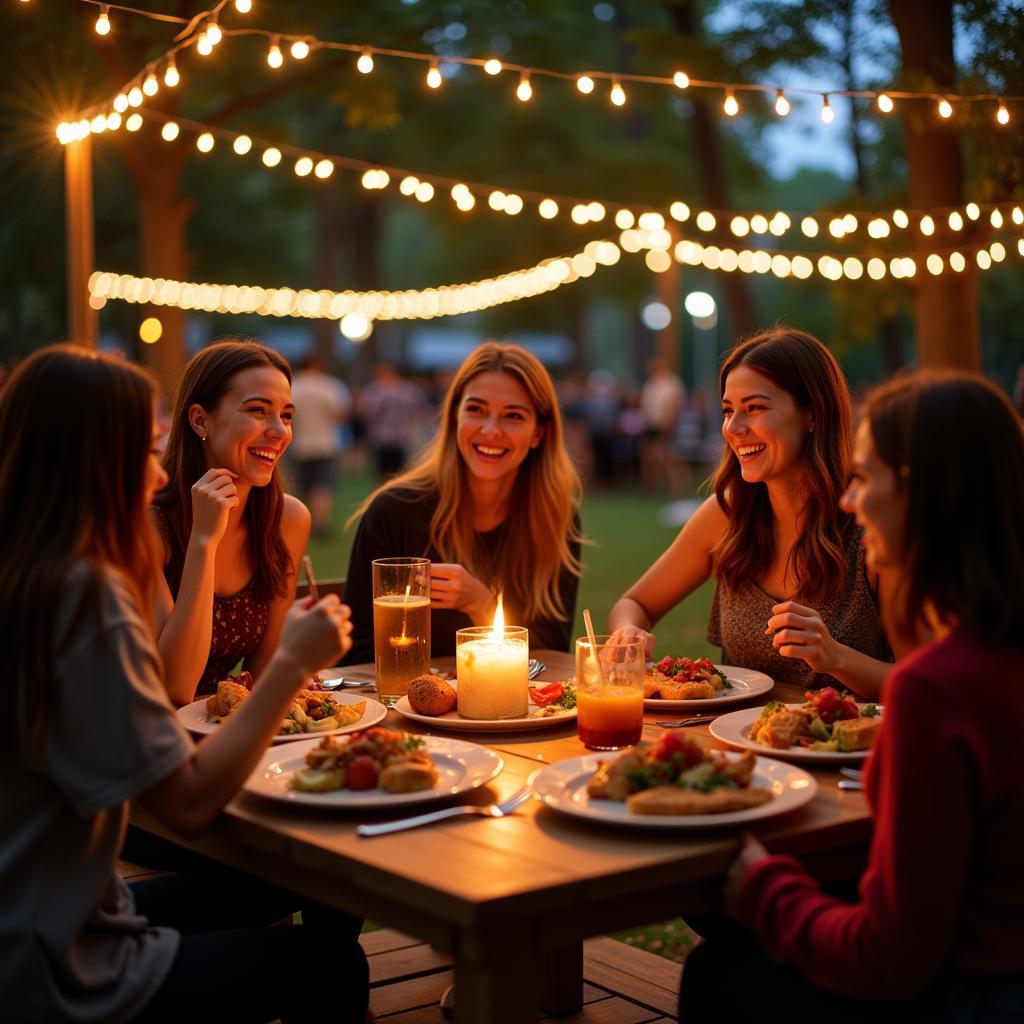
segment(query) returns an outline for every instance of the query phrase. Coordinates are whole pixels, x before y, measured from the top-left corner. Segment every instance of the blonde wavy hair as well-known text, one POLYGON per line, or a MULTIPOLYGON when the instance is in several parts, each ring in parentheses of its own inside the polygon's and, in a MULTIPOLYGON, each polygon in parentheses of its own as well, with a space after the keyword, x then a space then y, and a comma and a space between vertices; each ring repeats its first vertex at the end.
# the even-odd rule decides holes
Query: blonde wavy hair
POLYGON ((443 400, 438 431, 413 466, 371 493, 348 522, 359 519, 379 494, 404 490, 414 502, 425 495, 437 495, 437 506, 431 521, 430 541, 443 560, 460 564, 492 589, 503 588, 505 606, 515 615, 509 621, 529 621, 539 617, 564 617, 571 611, 563 606, 558 580, 564 568, 579 577, 582 565, 571 549, 582 540, 577 519, 582 490, 581 479, 565 448, 562 420, 553 383, 544 365, 533 355, 519 345, 487 342, 476 348, 461 365, 443 400), (543 434, 540 441, 518 468, 501 545, 494 553, 484 550, 473 529, 473 515, 466 478, 467 470, 456 441, 458 410, 468 383, 488 370, 508 374, 525 388, 543 434))

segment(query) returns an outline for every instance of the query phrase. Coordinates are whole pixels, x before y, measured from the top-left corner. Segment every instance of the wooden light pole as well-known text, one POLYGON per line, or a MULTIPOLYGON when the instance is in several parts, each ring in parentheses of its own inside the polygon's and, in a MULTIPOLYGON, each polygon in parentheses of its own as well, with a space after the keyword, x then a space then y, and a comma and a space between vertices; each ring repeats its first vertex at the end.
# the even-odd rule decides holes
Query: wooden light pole
POLYGON ((88 135, 84 138, 65 144, 65 190, 67 246, 67 262, 68 340, 92 347, 98 344, 98 312, 90 304, 88 280, 94 269, 94 240, 91 139, 88 135))

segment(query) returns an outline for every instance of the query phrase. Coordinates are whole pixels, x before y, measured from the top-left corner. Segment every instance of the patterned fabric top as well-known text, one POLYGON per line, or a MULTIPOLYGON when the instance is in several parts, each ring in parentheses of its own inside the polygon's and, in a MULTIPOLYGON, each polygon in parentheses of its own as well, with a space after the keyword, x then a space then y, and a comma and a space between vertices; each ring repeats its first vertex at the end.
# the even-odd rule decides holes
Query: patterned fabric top
MULTIPOLYGON (((776 682, 815 687, 835 683, 830 676, 815 673, 802 659, 784 657, 777 652, 765 630, 774 605, 781 601, 769 595, 755 583, 747 583, 735 591, 716 579, 707 634, 708 641, 722 648, 723 663, 760 671, 770 675, 776 682)), ((841 643, 877 660, 892 661, 893 657, 882 625, 876 600, 868 578, 860 527, 849 530, 846 548, 846 572, 841 587, 832 599, 816 608, 833 638, 841 643)))
POLYGON ((196 693, 196 698, 215 692, 217 682, 225 677, 241 658, 248 659, 255 651, 262 639, 266 629, 269 607, 256 599, 253 593, 255 580, 251 580, 237 593, 226 597, 214 594, 211 646, 209 657, 196 693))

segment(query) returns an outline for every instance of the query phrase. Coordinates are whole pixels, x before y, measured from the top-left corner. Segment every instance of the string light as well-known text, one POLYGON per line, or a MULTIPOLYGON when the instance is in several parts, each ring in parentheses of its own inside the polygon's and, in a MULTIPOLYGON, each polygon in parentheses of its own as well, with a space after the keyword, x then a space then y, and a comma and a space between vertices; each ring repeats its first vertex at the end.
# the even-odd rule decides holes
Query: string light
MULTIPOLYGON (((314 168, 314 173, 316 177, 322 180, 329 178, 333 174, 334 168, 334 164, 330 159, 324 158, 317 162, 314 168)), ((433 190, 431 186, 431 194, 433 190)))
POLYGON ((275 147, 269 147, 262 153, 262 162, 269 168, 273 168, 280 164, 282 157, 281 151, 275 147))
POLYGON ((363 74, 369 74, 373 71, 374 65, 373 57, 369 50, 364 50, 357 60, 356 65, 358 71, 363 74))
POLYGON ((998 209, 993 209, 990 215, 990 222, 993 228, 998 230, 1003 227, 1004 221, 1002 214, 998 209))
POLYGON ((143 123, 143 119, 141 115, 137 113, 134 113, 128 117, 125 123, 126 131, 134 133, 141 129, 143 123))
POLYGON ((948 119, 953 115, 953 108, 950 102, 946 98, 942 98, 938 104, 938 113, 941 118, 948 119))
POLYGON ((196 139, 196 147, 200 152, 205 153, 212 151, 215 145, 214 135, 208 132, 204 132, 196 139))
POLYGON ((165 86, 172 88, 176 87, 180 82, 180 75, 173 58, 170 58, 164 72, 164 82, 165 86))
POLYGON ((252 9, 252 0, 234 0, 234 5, 237 11, 242 14, 248 14, 252 9))
POLYGON ((266 61, 269 67, 276 70, 282 67, 283 63, 283 55, 281 51, 279 37, 275 36, 272 40, 266 56, 266 61))
POLYGON ((614 80, 610 93, 610 101, 616 106, 621 107, 625 105, 627 97, 625 92, 621 84, 618 80, 614 80))
POLYGON ((138 86, 134 86, 128 91, 127 98, 128 105, 132 107, 139 107, 144 101, 144 95, 138 86))
POLYGON ((689 77, 684 71, 676 71, 673 76, 673 83, 678 89, 683 90, 687 89, 691 83, 689 77))
POLYGON ((432 89, 439 89, 443 83, 443 79, 438 64, 433 62, 429 68, 426 77, 426 85, 432 89))
POLYGON ((577 90, 581 93, 586 95, 592 93, 594 89, 594 80, 588 75, 584 74, 577 77, 576 82, 577 90))
POLYGON ((207 35, 204 31, 198 38, 196 45, 197 52, 202 56, 209 56, 213 51, 214 45, 207 35))
POLYGON ((949 214, 948 221, 949 228, 955 231, 960 231, 964 226, 964 222, 963 218, 959 212, 954 211, 949 214))
POLYGON ((173 121, 168 121, 161 127, 161 136, 166 142, 171 142, 178 138, 180 132, 179 125, 173 121))
POLYGON ((689 217, 691 212, 689 207, 685 202, 677 201, 672 203, 669 209, 670 214, 676 221, 685 222, 689 217))
POLYGON ((969 202, 965 208, 965 212, 969 219, 975 221, 979 219, 981 213, 979 205, 974 202, 969 202))
POLYGON ((1006 125, 1009 123, 1010 117, 1008 109, 1001 100, 997 107, 996 118, 997 122, 1001 125, 1006 125))
POLYGON ((216 46, 223 40, 223 33, 218 23, 216 13, 211 15, 206 27, 205 34, 211 46, 216 46))
POLYGON ((894 108, 894 104, 892 99, 887 93, 879 93, 876 100, 878 109, 883 113, 891 113, 894 108))
POLYGON ((740 112, 740 107, 737 99, 732 89, 727 89, 723 105, 723 109, 725 114, 730 117, 734 117, 740 112))
POLYGON ((801 224, 801 229, 804 235, 810 238, 816 237, 819 231, 818 221, 812 217, 808 216, 802 219, 801 224))
POLYGON ((528 102, 532 97, 533 91, 528 72, 523 71, 520 76, 520 80, 517 87, 516 92, 517 99, 523 102, 528 102))
POLYGON ((238 135, 233 142, 233 149, 236 154, 241 156, 247 154, 252 148, 252 139, 247 135, 238 135))
POLYGON ((781 117, 787 116, 791 109, 791 105, 789 101, 785 96, 781 88, 776 91, 776 97, 774 106, 776 114, 781 117))
POLYGON ((494 76, 500 74, 503 69, 503 66, 500 60, 492 57, 484 62, 483 69, 487 75, 494 76))
POLYGON ((312 172, 314 165, 313 161, 309 156, 305 156, 298 159, 295 164, 293 169, 295 174, 300 177, 306 177, 312 172))
POLYGON ((144 94, 148 96, 153 96, 159 91, 159 83, 154 73, 150 72, 144 80, 141 88, 144 94))
POLYGON ((929 215, 925 215, 920 219, 919 228, 921 233, 926 236, 930 236, 934 234, 935 230, 935 226, 933 218, 929 215))
POLYGON ((102 4, 99 16, 95 23, 95 30, 98 35, 105 36, 109 34, 111 30, 111 24, 109 16, 109 6, 102 4))
POLYGON ((116 96, 112 104, 113 107, 116 112, 123 113, 128 109, 129 104, 127 94, 123 93, 116 96))
POLYGON ((290 52, 293 58, 297 60, 303 60, 310 54, 310 44, 305 40, 295 40, 290 47, 290 52))
POLYGON ((820 116, 823 123, 830 124, 834 121, 834 112, 830 104, 829 97, 826 93, 822 98, 822 106, 820 116))

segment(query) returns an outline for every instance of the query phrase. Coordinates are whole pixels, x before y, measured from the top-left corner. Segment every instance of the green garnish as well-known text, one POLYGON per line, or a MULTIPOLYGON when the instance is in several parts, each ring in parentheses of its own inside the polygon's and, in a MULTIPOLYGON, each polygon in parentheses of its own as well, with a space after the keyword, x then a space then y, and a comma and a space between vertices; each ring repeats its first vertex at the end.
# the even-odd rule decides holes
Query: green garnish
POLYGON ((555 701, 551 702, 551 706, 559 706, 568 709, 573 709, 577 707, 577 695, 575 686, 566 683, 562 697, 555 701))
POLYGON ((870 718, 879 716, 880 712, 876 704, 870 703, 861 709, 860 713, 860 717, 870 718))
POLYGON ((688 786, 683 785, 682 788, 692 788, 704 793, 708 793, 717 788, 738 788, 737 784, 734 780, 723 774, 719 773, 714 773, 688 786))
POLYGON ((775 712, 783 709, 784 705, 782 701, 776 700, 771 700, 763 708, 759 717, 759 721, 764 721, 775 712))

